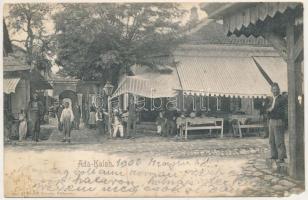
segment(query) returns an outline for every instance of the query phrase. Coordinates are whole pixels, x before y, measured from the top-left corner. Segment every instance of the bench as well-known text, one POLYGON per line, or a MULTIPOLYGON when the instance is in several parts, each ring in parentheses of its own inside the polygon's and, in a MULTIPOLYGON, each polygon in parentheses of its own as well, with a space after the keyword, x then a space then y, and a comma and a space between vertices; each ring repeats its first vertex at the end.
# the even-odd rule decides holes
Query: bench
POLYGON ((237 120, 235 124, 232 124, 233 130, 234 135, 236 135, 237 132, 239 132, 240 139, 241 138, 243 137, 242 130, 243 129, 248 129, 248 132, 250 128, 251 129, 259 128, 257 129, 264 128, 264 125, 262 124, 257 123, 255 124, 241 124, 239 120, 237 120))
POLYGON ((177 124, 179 129, 180 129, 180 137, 183 138, 183 131, 184 133, 184 139, 186 140, 188 136, 188 131, 191 130, 210 130, 210 134, 211 134, 211 130, 221 130, 220 133, 222 139, 223 137, 223 118, 201 118, 195 117, 197 118, 181 118, 181 120, 177 120, 177 124))

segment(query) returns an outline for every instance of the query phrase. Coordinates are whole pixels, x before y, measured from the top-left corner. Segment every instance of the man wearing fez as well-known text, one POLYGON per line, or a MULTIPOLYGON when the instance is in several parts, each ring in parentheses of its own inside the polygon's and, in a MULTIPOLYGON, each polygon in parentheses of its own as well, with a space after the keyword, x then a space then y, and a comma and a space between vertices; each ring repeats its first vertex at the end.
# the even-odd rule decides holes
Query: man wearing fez
POLYGON ((271 87, 271 90, 273 94, 273 101, 270 107, 270 108, 267 109, 268 113, 269 123, 269 140, 271 152, 271 159, 277 160, 277 162, 282 163, 283 163, 285 158, 287 157, 286 154, 286 150, 284 138, 285 123, 285 111, 287 103, 285 98, 280 94, 280 89, 278 84, 277 83, 273 83, 271 87))
POLYGON ((40 120, 41 118, 44 114, 44 110, 43 105, 41 101, 39 101, 38 96, 36 93, 34 93, 32 98, 28 105, 29 118, 30 130, 30 131, 32 135, 32 139, 37 142, 39 141, 40 125, 40 120))

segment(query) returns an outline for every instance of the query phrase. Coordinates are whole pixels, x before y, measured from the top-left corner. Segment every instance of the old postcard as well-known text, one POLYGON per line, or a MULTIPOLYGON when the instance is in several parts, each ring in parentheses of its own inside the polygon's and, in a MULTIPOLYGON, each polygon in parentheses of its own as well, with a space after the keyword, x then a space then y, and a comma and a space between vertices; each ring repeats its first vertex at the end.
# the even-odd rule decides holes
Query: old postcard
POLYGON ((56 2, 7 2, 3 3, 3 63, 3 120, 4 164, 3 181, 5 197, 288 197, 292 195, 300 199, 305 192, 304 101, 303 2, 297 2, 168 2, 56 2))

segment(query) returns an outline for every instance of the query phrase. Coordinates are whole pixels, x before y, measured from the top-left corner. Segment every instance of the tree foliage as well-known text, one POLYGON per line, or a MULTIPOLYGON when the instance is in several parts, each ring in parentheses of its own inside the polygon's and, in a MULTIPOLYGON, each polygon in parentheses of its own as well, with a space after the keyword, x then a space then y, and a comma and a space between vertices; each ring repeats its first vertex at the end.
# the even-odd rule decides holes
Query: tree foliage
POLYGON ((50 46, 52 42, 52 36, 48 35, 47 34, 44 21, 51 12, 52 8, 50 4, 36 3, 21 3, 17 4, 9 4, 9 15, 7 19, 10 29, 13 30, 14 35, 21 36, 25 35, 25 37, 21 39, 11 40, 14 42, 18 42, 22 44, 25 48, 27 53, 27 63, 34 68, 41 70, 50 70, 51 64, 47 54, 50 49, 50 46))
POLYGON ((156 65, 154 56, 163 55, 169 55, 172 50, 182 41, 180 21, 184 11, 179 9, 177 4, 171 3, 125 3, 109 4, 105 3, 103 4, 62 4, 63 7, 61 11, 55 14, 53 18, 56 26, 57 52, 57 56, 58 62, 68 74, 85 80, 90 79, 105 79, 110 80, 115 84, 120 73, 130 73, 130 67, 135 64, 144 65, 154 68, 156 65))

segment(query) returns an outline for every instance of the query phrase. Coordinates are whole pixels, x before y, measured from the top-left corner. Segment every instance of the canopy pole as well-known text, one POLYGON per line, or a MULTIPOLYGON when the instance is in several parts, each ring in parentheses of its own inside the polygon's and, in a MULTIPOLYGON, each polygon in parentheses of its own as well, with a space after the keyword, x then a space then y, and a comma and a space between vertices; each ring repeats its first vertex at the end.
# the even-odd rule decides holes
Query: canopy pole
POLYGON ((294 22, 295 24, 295 16, 291 15, 288 22, 286 32, 288 56, 287 65, 288 63, 288 121, 289 141, 290 161, 289 166, 289 170, 290 176, 296 179, 304 179, 304 149, 304 117, 303 113, 304 107, 303 102, 300 104, 298 100, 298 97, 302 96, 301 79, 300 80, 301 73, 300 66, 301 62, 296 62, 295 53, 294 51, 296 38, 295 29, 294 22))

